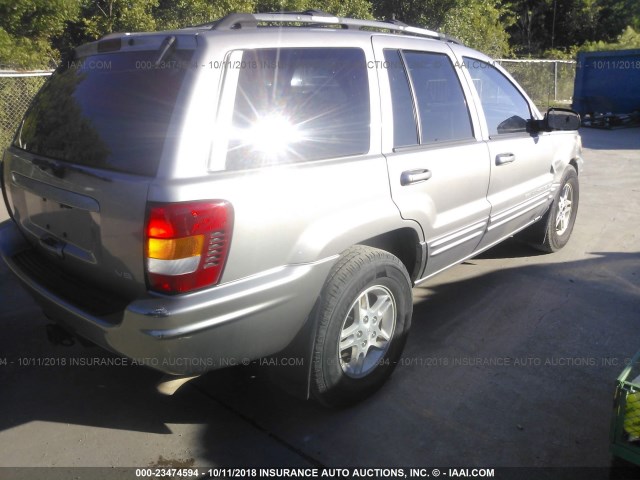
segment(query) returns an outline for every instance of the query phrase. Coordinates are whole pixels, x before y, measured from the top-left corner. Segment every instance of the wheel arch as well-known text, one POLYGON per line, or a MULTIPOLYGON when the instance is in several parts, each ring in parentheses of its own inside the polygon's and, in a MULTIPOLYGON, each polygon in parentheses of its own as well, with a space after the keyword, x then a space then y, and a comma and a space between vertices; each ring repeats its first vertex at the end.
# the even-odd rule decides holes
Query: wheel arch
POLYGON ((574 158, 569 161, 569 165, 573 166, 576 171, 577 175, 580 176, 581 170, 581 165, 580 167, 581 161, 578 160, 580 159, 574 157, 574 158))
POLYGON ((408 227, 404 227, 395 230, 371 237, 357 243, 360 245, 367 246, 383 250, 397 257, 404 265, 412 281, 415 282, 421 273, 424 262, 425 253, 416 231, 408 227))

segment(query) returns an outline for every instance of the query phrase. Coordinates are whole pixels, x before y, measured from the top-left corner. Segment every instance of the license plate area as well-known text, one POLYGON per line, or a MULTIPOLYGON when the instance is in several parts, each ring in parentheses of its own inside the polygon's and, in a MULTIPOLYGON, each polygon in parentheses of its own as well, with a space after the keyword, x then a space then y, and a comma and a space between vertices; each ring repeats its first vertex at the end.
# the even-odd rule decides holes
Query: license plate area
POLYGON ((64 258, 70 256, 89 263, 96 264, 96 258, 94 252, 99 252, 100 242, 100 221, 99 206, 96 200, 89 197, 55 187, 17 174, 13 174, 14 184, 20 188, 14 190, 14 196, 22 197, 22 201, 15 202, 16 206, 16 219, 23 227, 46 250, 64 258))

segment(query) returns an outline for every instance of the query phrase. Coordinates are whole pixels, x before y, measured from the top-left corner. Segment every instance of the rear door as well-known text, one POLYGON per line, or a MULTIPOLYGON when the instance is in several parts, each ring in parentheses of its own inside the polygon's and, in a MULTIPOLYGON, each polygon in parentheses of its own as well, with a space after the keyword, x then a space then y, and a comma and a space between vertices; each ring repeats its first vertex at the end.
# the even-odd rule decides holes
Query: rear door
POLYGON ((13 217, 44 263, 92 283, 131 296, 145 290, 142 235, 146 212, 147 192, 163 156, 174 140, 172 123, 181 112, 175 106, 187 72, 185 64, 194 52, 195 40, 188 38, 174 41, 172 51, 165 52, 162 66, 156 63, 161 56, 166 36, 145 37, 143 48, 133 38, 126 43, 114 39, 87 46, 79 56, 63 65, 50 79, 36 97, 19 128, 12 146, 5 156, 5 182, 13 217))
POLYGON ((448 45, 444 42, 399 37, 373 36, 373 42, 381 86, 383 121, 389 128, 383 128, 383 152, 387 159, 392 197, 405 219, 412 219, 420 224, 424 232, 429 256, 423 277, 431 275, 470 255, 478 244, 487 226, 490 208, 486 198, 490 172, 488 147, 481 139, 477 113, 466 101, 470 94, 467 83, 463 82, 448 45))

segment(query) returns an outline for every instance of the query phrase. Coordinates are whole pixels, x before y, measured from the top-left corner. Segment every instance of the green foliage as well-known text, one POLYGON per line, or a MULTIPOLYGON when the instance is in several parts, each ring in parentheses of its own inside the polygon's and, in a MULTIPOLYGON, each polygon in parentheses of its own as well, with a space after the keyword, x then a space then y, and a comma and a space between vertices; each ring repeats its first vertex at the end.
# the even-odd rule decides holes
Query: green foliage
POLYGON ((556 48, 545 50, 539 57, 546 59, 571 60, 575 60, 577 54, 578 48, 577 46, 573 46, 567 49, 560 49, 556 48))
POLYGON ((640 30, 640 2, 636 0, 512 0, 510 6, 516 21, 508 30, 511 36, 511 44, 517 54, 538 56, 543 52, 555 49, 565 52, 575 52, 576 46, 589 42, 615 43, 617 35, 628 25, 640 30))
POLYGON ((506 28, 512 24, 514 20, 510 10, 494 0, 430 0, 418 1, 396 0, 372 0, 374 16, 384 19, 395 19, 411 25, 416 25, 435 30, 440 30, 450 35, 458 38, 468 45, 479 49, 494 56, 506 56, 510 53, 509 36, 506 32, 506 28))
POLYGON ((595 35, 589 38, 585 38, 584 41, 594 41, 615 42, 617 37, 627 26, 631 26, 636 31, 640 31, 640 2, 637 0, 600 0, 601 10, 595 35))
POLYGON ((333 14, 361 18, 372 18, 371 5, 368 0, 329 0, 320 8, 315 0, 12 0, 0 0, 0 63, 6 68, 18 68, 29 69, 54 67, 64 52, 80 44, 97 39, 108 33, 122 31, 151 31, 159 29, 172 29, 209 22, 234 12, 279 11, 300 11, 319 8, 333 14))
POLYGON ((421 1, 395 0, 372 0, 373 12, 376 18, 385 19, 395 19, 409 24, 423 27, 435 30, 439 30, 445 20, 446 14, 460 2, 457 0, 425 0, 421 1))
POLYGON ((547 16, 552 14, 552 4, 553 0, 533 1, 523 0, 514 0, 510 7, 515 20, 508 30, 510 34, 515 47, 515 52, 520 55, 525 54, 529 55, 543 48, 542 44, 547 35, 545 31, 545 21, 547 16))
POLYGON ((159 28, 168 29, 178 28, 190 25, 196 25, 212 21, 234 12, 267 12, 290 11, 303 11, 312 9, 321 10, 340 16, 347 16, 359 18, 372 18, 371 6, 368 0, 329 0, 319 7, 316 0, 181 0, 177 1, 167 0, 160 0, 158 7, 153 11, 159 28))
POLYGON ((470 45, 495 55, 507 55, 510 49, 505 28, 512 23, 512 16, 510 11, 495 0, 430 0, 418 1, 396 0, 372 0, 373 14, 378 18, 398 20, 408 24, 442 31, 458 38, 470 45))
POLYGON ((59 53, 52 43, 63 34, 69 22, 77 19, 79 12, 79 0, 0 0, 0 64, 17 68, 49 68, 59 57, 59 53))
MULTIPOLYGON (((309 10, 311 9, 320 10, 339 16, 366 19, 373 19, 371 3, 367 0, 325 0, 320 6, 316 0, 307 0, 300 3, 302 7, 296 10, 300 11, 309 10)), ((258 5, 260 7, 260 1, 258 5)))
POLYGON ((511 0, 507 4, 494 0, 327 0, 321 4, 316 0, 0 0, 0 63, 6 68, 49 68, 55 65, 63 52, 77 45, 116 31, 145 31, 176 28, 210 22, 232 12, 257 12, 321 10, 337 15, 359 18, 396 19, 405 23, 442 31, 459 38, 467 44, 495 56, 554 56, 564 58, 574 55, 580 44, 585 49, 637 48, 640 28, 640 0, 511 0), (616 37, 626 26, 630 27, 616 37))
POLYGON ((442 31, 460 39, 468 46, 481 50, 491 56, 498 57, 504 57, 510 55, 509 37, 505 30, 507 21, 512 21, 505 8, 501 8, 494 0, 464 0, 450 10, 445 15, 442 31))
POLYGON ((155 30, 156 22, 151 10, 158 5, 158 0, 83 0, 81 25, 86 39, 96 39, 111 32, 144 31, 155 30))
POLYGON ((172 29, 201 24, 213 21, 231 12, 250 12, 254 10, 255 2, 254 0, 169 0, 160 0, 158 5, 154 12, 159 28, 166 29, 172 29))
POLYGON ((7 69, 46 69, 55 64, 55 60, 57 54, 45 38, 37 38, 14 37, 1 27, 0 30, 0 68, 7 69))
POLYGON ((11 35, 30 37, 51 36, 62 35, 67 21, 75 19, 78 13, 78 0, 0 0, 0 26, 11 35))
POLYGON ((601 41, 593 42, 587 42, 578 49, 581 51, 596 51, 611 50, 634 49, 640 49, 640 32, 636 31, 633 27, 628 26, 618 38, 615 42, 605 42, 601 41))

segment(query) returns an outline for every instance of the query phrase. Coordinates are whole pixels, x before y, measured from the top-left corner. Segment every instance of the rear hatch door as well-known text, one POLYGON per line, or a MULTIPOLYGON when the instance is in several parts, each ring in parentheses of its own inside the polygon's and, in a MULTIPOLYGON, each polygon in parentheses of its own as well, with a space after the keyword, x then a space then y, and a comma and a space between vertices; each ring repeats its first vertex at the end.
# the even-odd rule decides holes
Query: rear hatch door
POLYGON ((13 217, 44 263, 95 285, 131 298, 145 291, 143 231, 146 212, 147 192, 162 159, 170 155, 183 113, 180 104, 180 95, 188 75, 188 64, 195 48, 195 36, 152 35, 115 37, 81 47, 74 58, 60 67, 37 95, 21 124, 11 147, 5 154, 5 184, 13 217))

